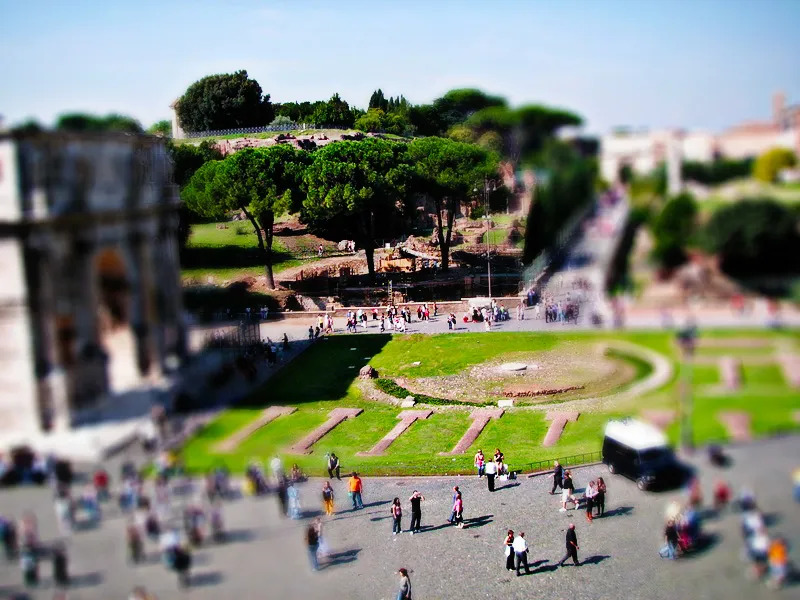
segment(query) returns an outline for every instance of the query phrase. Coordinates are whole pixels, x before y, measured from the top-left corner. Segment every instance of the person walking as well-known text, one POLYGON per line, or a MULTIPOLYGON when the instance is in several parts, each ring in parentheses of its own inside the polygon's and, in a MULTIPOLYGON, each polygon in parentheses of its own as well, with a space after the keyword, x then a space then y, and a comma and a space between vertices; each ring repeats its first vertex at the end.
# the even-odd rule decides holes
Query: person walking
POLYGON ((392 534, 395 536, 401 532, 402 509, 399 498, 395 497, 392 504, 390 512, 393 520, 392 527, 392 534))
POLYGON ((68 571, 67 551, 63 543, 58 543, 53 549, 51 554, 53 570, 53 578, 57 586, 61 587, 68 586, 70 582, 68 571))
POLYGON ((316 572, 319 570, 318 556, 319 544, 319 533, 318 529, 314 523, 311 523, 306 530, 306 540, 308 552, 312 570, 316 572))
POLYGON ((362 509, 364 508, 362 499, 363 485, 362 481, 356 472, 353 473, 348 483, 353 505, 353 510, 362 509))
POLYGON ((411 506, 411 515, 410 534, 413 535, 420 531, 421 521, 421 504, 426 498, 416 490, 414 491, 409 499, 411 506))
POLYGON ((323 503, 325 514, 330 517, 334 511, 334 493, 329 481, 326 481, 323 487, 322 494, 323 503))
POLYGON ((592 516, 594 505, 594 500, 597 494, 596 485, 594 481, 590 481, 584 493, 585 500, 586 518, 589 523, 591 523, 593 516, 592 516))
POLYGON ((667 558, 673 560, 677 558, 678 538, 678 532, 673 519, 668 519, 664 532, 665 542, 665 546, 658 552, 662 558, 667 558))
POLYGON ((554 467, 553 472, 551 476, 553 480, 553 485, 550 494, 554 495, 557 487, 562 489, 563 475, 563 468, 558 461, 554 461, 554 467))
POLYGON ((453 504, 453 507, 451 507, 451 514, 447 522, 452 525, 455 524, 456 513, 454 507, 456 500, 460 492, 459 486, 453 486, 453 496, 452 500, 453 504))
POLYGON ((504 542, 506 562, 505 563, 507 571, 511 572, 515 570, 515 553, 513 548, 514 536, 514 531, 509 529, 506 537, 504 542))
POLYGON ((517 577, 521 576, 520 569, 524 564, 526 574, 530 573, 528 561, 528 545, 525 539, 525 533, 522 532, 514 538, 512 547, 513 547, 515 558, 515 568, 517 577))
POLYGON ((340 471, 340 462, 338 458, 335 453, 331 453, 328 458, 327 465, 328 472, 329 478, 333 478, 335 473, 337 480, 341 480, 340 471))
POLYGON ((474 465, 477 469, 479 478, 484 475, 485 467, 485 458, 483 453, 481 449, 475 455, 474 461, 474 465))
POLYGON ((497 472, 497 465, 493 460, 489 460, 485 466, 485 474, 487 478, 487 484, 489 492, 495 492, 495 479, 497 472))
POLYGON ((464 525, 463 518, 463 502, 462 495, 460 491, 458 491, 453 506, 454 522, 458 528, 463 529, 464 525))
POLYGON ((397 596, 397 600, 412 600, 412 590, 409 575, 407 569, 401 567, 398 572, 400 576, 400 585, 397 596))
POLYGON ((564 472, 564 478, 562 482, 562 505, 561 512, 566 512, 567 508, 566 509, 567 502, 572 502, 574 508, 577 507, 577 502, 574 496, 574 484, 571 476, 571 472, 568 470, 564 472))
POLYGON ((579 547, 575 530, 575 526, 574 523, 570 523, 566 533, 566 554, 560 561, 559 566, 563 566, 567 559, 572 558, 573 564, 576 566, 580 566, 577 554, 579 547))
POLYGON ((606 484, 604 481, 603 477, 598 477, 597 482, 597 488, 596 486, 597 493, 594 499, 594 505, 597 511, 597 516, 604 516, 605 501, 605 497, 607 490, 606 484))

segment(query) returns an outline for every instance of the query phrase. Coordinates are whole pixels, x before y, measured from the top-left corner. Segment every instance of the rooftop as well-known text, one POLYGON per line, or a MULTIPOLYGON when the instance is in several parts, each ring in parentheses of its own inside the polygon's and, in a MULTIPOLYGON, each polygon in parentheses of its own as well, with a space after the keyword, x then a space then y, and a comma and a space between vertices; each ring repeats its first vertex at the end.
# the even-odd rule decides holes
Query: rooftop
POLYGON ((659 448, 667 445, 667 438, 659 429, 647 423, 632 419, 627 419, 620 421, 610 421, 607 425, 605 431, 606 436, 616 440, 625 445, 636 450, 643 450, 653 448, 659 448))

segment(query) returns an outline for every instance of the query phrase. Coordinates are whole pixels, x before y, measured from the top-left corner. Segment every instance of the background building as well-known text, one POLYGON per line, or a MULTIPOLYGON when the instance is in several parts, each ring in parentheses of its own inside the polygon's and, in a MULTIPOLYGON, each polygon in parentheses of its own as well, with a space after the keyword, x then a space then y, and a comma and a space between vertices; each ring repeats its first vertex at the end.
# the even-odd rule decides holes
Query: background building
POLYGON ((773 99, 773 119, 767 122, 749 122, 735 126, 721 134, 699 131, 690 132, 678 129, 670 129, 655 131, 618 131, 601 138, 600 167, 603 178, 610 182, 618 181, 620 170, 628 164, 636 173, 647 173, 666 160, 671 145, 677 144, 681 161, 710 162, 719 158, 738 159, 756 157, 771 148, 782 147, 792 149, 800 156, 800 105, 787 106, 783 93, 777 93, 773 99))

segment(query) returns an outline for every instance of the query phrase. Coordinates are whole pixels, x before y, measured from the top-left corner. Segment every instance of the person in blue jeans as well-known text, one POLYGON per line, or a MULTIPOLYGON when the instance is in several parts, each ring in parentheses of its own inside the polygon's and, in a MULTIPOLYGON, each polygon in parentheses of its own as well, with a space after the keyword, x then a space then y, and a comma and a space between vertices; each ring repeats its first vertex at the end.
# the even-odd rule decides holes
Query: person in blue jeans
POLYGON ((312 522, 307 529, 306 538, 311 566, 313 571, 318 571, 319 569, 318 557, 319 543, 319 535, 316 527, 312 522))
POLYGON ((673 560, 677 557, 678 535, 674 520, 671 519, 667 521, 664 534, 665 536, 665 546, 658 552, 662 558, 667 558, 673 560))
POLYGON ((393 518, 392 531, 393 535, 401 534, 401 529, 402 509, 399 498, 395 497, 392 504, 391 510, 392 520, 393 518))
POLYGON ((411 585, 410 580, 407 569, 402 568, 397 572, 400 576, 400 585, 397 596, 397 600, 411 600, 412 597, 411 592, 411 585))
POLYGON ((352 500, 354 510, 363 508, 362 494, 363 490, 363 485, 361 480, 357 473, 353 473, 348 483, 350 493, 352 500))

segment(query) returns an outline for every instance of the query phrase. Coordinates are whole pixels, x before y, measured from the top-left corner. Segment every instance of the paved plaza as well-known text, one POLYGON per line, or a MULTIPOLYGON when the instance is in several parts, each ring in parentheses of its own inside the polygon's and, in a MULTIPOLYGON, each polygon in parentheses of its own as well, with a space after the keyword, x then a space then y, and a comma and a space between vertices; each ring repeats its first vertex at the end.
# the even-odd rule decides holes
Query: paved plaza
MULTIPOLYGON (((558 512, 559 497, 549 495, 550 480, 545 477, 521 478, 516 482, 503 483, 495 494, 488 493, 485 482, 474 477, 364 479, 364 510, 354 512, 348 507, 345 481, 335 482, 337 513, 326 521, 324 532, 334 557, 320 572, 311 573, 303 538, 308 519, 293 521, 279 518, 275 497, 236 499, 225 505, 226 527, 233 538, 223 545, 203 547, 195 552, 191 588, 179 590, 176 577, 158 562, 155 545, 149 545, 150 563, 139 567, 127 566, 123 519, 110 508, 100 528, 73 533, 70 543, 70 570, 77 583, 67 596, 71 599, 121 600, 135 585, 144 585, 161 600, 172 598, 202 599, 209 598, 386 599, 395 598, 398 567, 408 567, 417 599, 528 598, 612 599, 627 598, 662 599, 796 598, 798 584, 776 593, 748 579, 740 554, 742 546, 738 516, 731 514, 705 522, 712 541, 708 551, 673 562, 658 558, 665 506, 678 493, 642 493, 630 481, 609 475, 602 465, 574 469, 576 486, 580 491, 588 480, 602 474, 608 482, 607 516, 588 525, 583 511, 558 512), (518 578, 505 570, 503 540, 507 528, 526 532, 534 574, 518 578), (403 528, 408 528, 410 513, 408 498, 415 488, 424 493, 422 533, 391 536, 390 500, 397 495, 404 502, 403 528), (575 522, 583 566, 553 567, 564 553, 564 532, 570 520, 575 522), (461 530, 444 525, 451 506, 451 487, 458 484, 464 495, 466 527, 461 530)), ((692 461, 699 467, 707 499, 714 479, 722 474, 735 486, 751 485, 770 521, 770 533, 785 535, 794 546, 791 550, 794 564, 800 563, 798 504, 792 501, 791 473, 800 461, 800 436, 792 436, 731 448, 732 466, 724 472, 709 466, 705 453, 698 453, 692 461)), ((26 508, 37 511, 43 541, 58 539, 53 507, 48 489, 25 488, 0 491, 1 513, 18 517, 26 508)), ((0 565, 0 598, 53 598, 50 563, 41 563, 42 589, 24 595, 17 564, 0 565)), ((321 480, 313 480, 301 486, 302 504, 308 515, 319 514, 321 480)), ((503 448, 513 461, 513 448, 503 448)))

